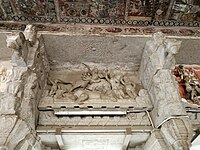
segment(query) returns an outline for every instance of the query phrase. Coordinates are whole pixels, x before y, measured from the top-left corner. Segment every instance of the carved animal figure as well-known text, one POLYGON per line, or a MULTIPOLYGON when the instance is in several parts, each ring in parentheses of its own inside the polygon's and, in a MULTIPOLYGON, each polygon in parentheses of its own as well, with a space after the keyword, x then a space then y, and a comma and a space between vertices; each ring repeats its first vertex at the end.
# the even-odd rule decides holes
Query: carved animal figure
POLYGON ((131 82, 129 78, 125 75, 123 77, 122 75, 121 82, 124 86, 125 92, 128 96, 128 98, 136 98, 137 96, 136 92, 135 91, 136 86, 135 83, 131 82))
POLYGON ((53 96, 59 93, 59 95, 62 95, 62 97, 64 93, 66 93, 71 92, 72 86, 72 84, 70 83, 65 83, 62 81, 58 79, 57 79, 54 81, 49 78, 48 79, 51 83, 52 84, 51 89, 49 93, 50 96, 53 96))

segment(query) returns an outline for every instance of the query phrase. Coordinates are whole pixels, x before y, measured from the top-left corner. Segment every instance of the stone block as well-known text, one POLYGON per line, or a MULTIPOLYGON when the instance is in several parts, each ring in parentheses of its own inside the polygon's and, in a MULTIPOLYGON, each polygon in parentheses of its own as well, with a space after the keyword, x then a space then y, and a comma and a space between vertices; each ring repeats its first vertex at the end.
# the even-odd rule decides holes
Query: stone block
POLYGON ((14 149, 19 143, 25 139, 27 135, 31 132, 30 128, 27 126, 26 122, 20 119, 18 119, 15 125, 15 126, 12 131, 8 137, 6 143, 6 147, 7 145, 9 149, 14 149))
POLYGON ((145 107, 151 108, 153 106, 151 102, 150 97, 147 90, 143 89, 141 89, 138 94, 138 95, 135 100, 137 104, 137 107, 142 107, 140 108, 145 107))
POLYGON ((55 115, 54 116, 53 111, 45 111, 47 112, 40 111, 39 116, 39 123, 37 124, 44 125, 54 125, 55 124, 57 119, 55 115))
POLYGON ((184 117, 186 118, 177 118, 171 119, 163 124, 162 123, 161 129, 161 133, 163 136, 167 144, 174 149, 189 149, 190 145, 190 142, 193 136, 192 125, 189 119, 189 118, 184 117))
POLYGON ((13 96, 15 95, 11 94, 5 93, 0 92, 0 115, 6 115, 10 114, 11 115, 16 113, 19 107, 21 102, 20 99, 19 99, 13 96))
POLYGON ((164 139, 160 133, 160 130, 154 130, 151 134, 149 138, 145 144, 144 146, 144 150, 168 150, 169 148, 167 144, 165 143, 164 139))
POLYGON ((186 116, 185 108, 183 106, 181 102, 181 98, 178 90, 177 83, 172 75, 170 70, 159 70, 155 76, 154 76, 152 85, 150 90, 149 93, 154 106, 153 112, 152 110, 151 114, 152 118, 156 127, 157 127, 165 120, 166 120, 171 117, 176 116, 186 116))
POLYGON ((4 116, 1 115, 0 118, 0 145, 4 145, 10 133, 13 129, 17 120, 17 116, 14 115, 4 116))
POLYGON ((85 117, 79 118, 79 122, 78 125, 83 125, 88 126, 90 123, 92 119, 92 117, 90 116, 85 117))
POLYGON ((118 123, 119 127, 121 125, 127 125, 131 122, 130 121, 129 119, 125 117, 121 117, 118 123))
POLYGON ((5 146, 0 146, 0 150, 7 150, 9 149, 5 146))
POLYGON ((28 25, 24 32, 19 32, 13 33, 7 36, 7 47, 12 49, 12 55, 11 60, 7 61, 0 62, 0 145, 5 145, 7 149, 11 150, 14 149, 24 150, 27 149, 33 149, 33 147, 38 147, 36 140, 34 132, 38 112, 37 111, 37 105, 40 98, 40 92, 44 85, 47 70, 45 65, 48 65, 48 62, 43 61, 47 61, 44 47, 40 49, 39 43, 40 43, 35 32, 32 31, 33 26, 28 25), (33 35, 35 38, 33 41, 33 35))
POLYGON ((106 125, 109 120, 109 116, 102 116, 104 117, 100 118, 98 125, 102 126, 106 125))

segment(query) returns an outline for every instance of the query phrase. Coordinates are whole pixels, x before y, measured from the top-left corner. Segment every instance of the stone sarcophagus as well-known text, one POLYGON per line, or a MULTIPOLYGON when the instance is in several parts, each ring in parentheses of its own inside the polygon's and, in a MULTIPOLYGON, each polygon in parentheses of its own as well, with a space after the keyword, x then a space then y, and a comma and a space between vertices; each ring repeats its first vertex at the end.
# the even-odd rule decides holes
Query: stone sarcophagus
MULTIPOLYGON (((163 33, 155 33, 151 38, 131 37, 122 37, 87 35, 74 35, 58 34, 37 32, 35 27, 31 25, 27 25, 25 31, 13 33, 7 36, 7 46, 11 52, 10 58, 0 60, 0 122, 1 131, 0 140, 0 146, 10 149, 46 149, 50 148, 57 149, 113 149, 117 150, 130 148, 137 149, 189 149, 193 126, 190 121, 193 114, 189 117, 182 102, 176 78, 179 78, 175 73, 174 69, 176 65, 175 55, 178 54, 181 43, 180 41, 168 38, 163 33), (5 125, 10 127, 5 129, 5 125), (83 143, 78 145, 73 143, 83 143)), ((179 67, 180 78, 181 78, 181 71, 179 67)))
POLYGON ((78 140, 73 135, 73 131, 77 134, 82 144, 81 149, 88 149, 97 148, 99 142, 104 149, 116 149, 127 148, 130 142, 131 147, 142 147, 144 142, 149 136, 152 125, 149 113, 153 108, 148 91, 143 87, 139 78, 139 71, 141 52, 141 47, 135 49, 131 46, 132 38, 125 40, 121 37, 85 36, 77 35, 67 36, 69 35, 43 35, 45 43, 50 68, 46 82, 46 85, 43 89, 43 93, 38 106, 40 112, 37 131, 44 144, 49 145, 55 145, 55 135, 58 129, 57 125, 62 127, 61 131, 63 142, 59 147, 68 147, 70 149, 76 149, 76 145, 72 145, 66 138, 70 138, 74 141, 78 140), (84 134, 81 134, 80 132, 87 132, 88 136, 84 139, 84 134), (53 133, 48 135, 48 139, 44 133, 47 131, 53 133), (106 132, 113 132, 113 137, 108 135, 106 132), (122 141, 117 143, 116 139, 121 139, 122 141), (80 128, 82 130, 78 132, 74 131, 80 128), (140 134, 144 131, 144 135, 140 134), (141 135, 143 136, 138 139, 141 135), (115 143, 114 145, 110 143, 115 143))
MULTIPOLYGON (((139 52, 141 56, 140 47, 135 51, 132 52, 132 48, 127 45, 131 43, 131 39, 127 41, 120 37, 115 39, 107 36, 105 40, 103 37, 89 36, 84 38, 83 36, 63 36, 64 40, 63 46, 60 46, 60 43, 55 43, 54 47, 46 44, 47 53, 49 57, 50 67, 46 84, 39 106, 39 110, 54 110, 56 111, 61 108, 66 110, 71 109, 71 110, 75 108, 87 110, 89 108, 91 112, 96 109, 99 110, 123 110, 125 114, 127 111, 143 111, 152 109, 151 101, 147 92, 142 85, 139 78, 139 67, 140 63, 138 54, 139 52), (106 43, 102 44, 99 44, 101 41, 106 43), (76 41, 80 44, 75 44, 74 41, 76 41)), ((52 35, 48 38, 45 34, 44 37, 45 41, 50 44, 54 38, 58 38, 63 41, 62 36, 58 36, 52 35)))

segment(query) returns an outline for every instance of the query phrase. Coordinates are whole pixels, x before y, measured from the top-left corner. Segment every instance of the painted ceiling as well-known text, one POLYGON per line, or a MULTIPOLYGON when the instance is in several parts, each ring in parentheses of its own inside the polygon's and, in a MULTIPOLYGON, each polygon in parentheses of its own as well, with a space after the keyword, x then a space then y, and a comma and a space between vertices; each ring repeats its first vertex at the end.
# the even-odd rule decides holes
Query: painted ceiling
POLYGON ((200 27, 200 0, 0 0, 0 21, 16 21, 23 22, 60 24, 61 23, 75 23, 98 24, 114 24, 119 25, 142 26, 175 26, 200 27))

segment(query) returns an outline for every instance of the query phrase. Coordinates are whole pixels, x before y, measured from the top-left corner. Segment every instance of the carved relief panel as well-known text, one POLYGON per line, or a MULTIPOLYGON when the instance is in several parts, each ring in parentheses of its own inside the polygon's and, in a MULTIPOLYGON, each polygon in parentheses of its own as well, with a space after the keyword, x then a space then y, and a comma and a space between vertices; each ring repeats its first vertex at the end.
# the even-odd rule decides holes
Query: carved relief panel
POLYGON ((52 97, 55 99, 63 99, 76 102, 80 104, 88 100, 92 99, 110 101, 116 102, 123 99, 132 100, 136 98, 141 87, 138 82, 137 77, 137 72, 114 70, 103 69, 101 70, 95 67, 91 67, 85 64, 81 64, 84 66, 83 70, 75 71, 62 71, 58 72, 54 71, 50 72, 50 75, 48 79, 47 85, 47 95, 52 97))

